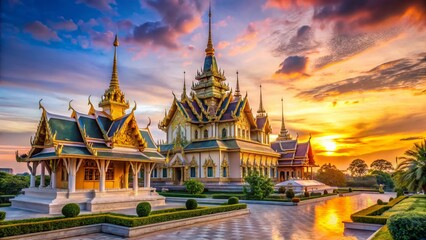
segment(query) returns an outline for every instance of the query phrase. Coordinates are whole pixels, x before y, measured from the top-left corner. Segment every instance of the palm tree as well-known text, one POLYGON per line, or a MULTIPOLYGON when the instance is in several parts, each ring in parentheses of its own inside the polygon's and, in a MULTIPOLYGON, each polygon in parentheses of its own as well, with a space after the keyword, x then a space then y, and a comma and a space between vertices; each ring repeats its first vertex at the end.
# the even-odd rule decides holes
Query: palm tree
POLYGON ((422 142, 414 144, 414 148, 405 152, 406 157, 404 157, 404 161, 398 165, 397 171, 400 172, 400 177, 396 179, 400 182, 400 185, 405 186, 412 191, 418 191, 423 188, 423 193, 426 194, 426 139, 422 142))

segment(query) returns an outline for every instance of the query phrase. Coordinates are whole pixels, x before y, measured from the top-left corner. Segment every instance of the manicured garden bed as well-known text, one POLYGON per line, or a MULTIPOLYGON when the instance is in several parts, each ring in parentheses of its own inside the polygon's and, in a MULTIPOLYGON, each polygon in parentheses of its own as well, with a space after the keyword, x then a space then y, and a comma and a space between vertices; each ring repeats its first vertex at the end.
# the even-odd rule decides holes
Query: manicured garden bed
POLYGON ((107 223, 129 227, 134 227, 147 225, 157 223, 189 218, 212 214, 238 210, 247 208, 247 204, 235 204, 231 205, 224 205, 212 207, 202 207, 192 210, 187 210, 183 208, 166 209, 157 211, 152 211, 150 215, 146 217, 141 217, 110 213, 84 215, 71 218, 60 217, 46 218, 29 219, 8 221, 0 222, 0 237, 14 236, 31 233, 55 230, 102 223, 107 223))
POLYGON ((379 205, 377 204, 357 212, 351 215, 351 220, 354 222, 366 223, 377 224, 382 224, 382 225, 386 224, 387 218, 388 220, 388 216, 382 216, 383 213, 391 208, 406 198, 406 196, 401 196, 394 199, 385 205, 379 205))

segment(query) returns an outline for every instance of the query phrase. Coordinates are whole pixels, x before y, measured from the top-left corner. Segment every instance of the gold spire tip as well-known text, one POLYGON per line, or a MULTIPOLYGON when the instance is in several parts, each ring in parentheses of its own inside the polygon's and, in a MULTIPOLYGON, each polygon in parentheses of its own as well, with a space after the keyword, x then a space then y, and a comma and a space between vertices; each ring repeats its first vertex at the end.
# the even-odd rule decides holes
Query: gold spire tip
POLYGON ((115 38, 113 44, 116 48, 117 47, 119 46, 118 36, 116 33, 115 38))

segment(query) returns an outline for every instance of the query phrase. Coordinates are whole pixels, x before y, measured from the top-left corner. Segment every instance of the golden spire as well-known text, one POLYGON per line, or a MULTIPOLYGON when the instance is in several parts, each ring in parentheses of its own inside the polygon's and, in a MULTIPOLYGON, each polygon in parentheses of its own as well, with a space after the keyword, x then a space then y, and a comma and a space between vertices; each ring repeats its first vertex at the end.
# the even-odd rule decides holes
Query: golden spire
POLYGON ((236 71, 237 79, 236 88, 234 96, 237 97, 241 97, 241 95, 239 85, 239 77, 238 79, 239 74, 238 70, 236 71))
POLYGON ((263 107, 262 92, 262 85, 260 85, 260 99, 259 108, 257 112, 258 114, 258 116, 264 116, 264 115, 266 112, 263 107))
POLYGON ((184 78, 183 91, 181 97, 182 102, 186 97, 187 96, 186 93, 186 81, 185 77, 186 73, 184 70, 183 74, 184 72, 184 78))
POLYGON ((113 66, 111 80, 110 84, 110 88, 119 88, 118 74, 117 67, 117 48, 119 45, 118 37, 116 33, 115 38, 115 39, 113 43, 114 49, 114 55, 113 66))
POLYGON ((105 92, 101 99, 101 102, 99 103, 99 107, 102 107, 104 111, 108 113, 111 117, 113 119, 119 118, 125 114, 125 110, 129 108, 129 104, 130 103, 126 102, 124 93, 120 90, 119 85, 118 75, 117 68, 117 47, 119 46, 118 37, 116 33, 115 38, 113 43, 114 49, 114 56, 112 73, 109 88, 105 92))
POLYGON ((287 140, 291 140, 292 139, 288 131, 285 126, 284 117, 284 111, 283 102, 283 98, 281 98, 282 106, 282 118, 281 129, 279 134, 277 138, 277 141, 287 140))
POLYGON ((206 54, 206 56, 210 56, 214 55, 214 50, 212 42, 212 38, 211 23, 211 2, 210 0, 209 11, 209 34, 208 38, 207 47, 205 50, 206 54))

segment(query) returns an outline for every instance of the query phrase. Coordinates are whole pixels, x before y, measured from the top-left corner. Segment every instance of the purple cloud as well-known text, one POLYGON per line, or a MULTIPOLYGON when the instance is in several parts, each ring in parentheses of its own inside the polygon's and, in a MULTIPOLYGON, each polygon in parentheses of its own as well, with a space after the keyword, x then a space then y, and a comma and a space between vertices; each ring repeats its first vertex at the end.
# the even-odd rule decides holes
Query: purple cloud
POLYGON ((290 56, 285 59, 280 65, 281 69, 280 69, 275 73, 290 74, 297 74, 299 73, 303 75, 306 69, 308 58, 303 56, 290 56))
POLYGON ((77 0, 76 3, 79 4, 84 4, 88 6, 96 9, 100 11, 101 12, 107 11, 108 12, 113 12, 113 9, 111 5, 116 5, 116 1, 114 0, 77 0))
POLYGON ((201 17, 209 2, 205 1, 179 0, 147 0, 143 2, 149 7, 158 12, 162 19, 161 21, 149 21, 135 27, 133 33, 133 40, 142 44, 147 45, 164 47, 170 49, 175 49, 179 46, 178 39, 182 35, 190 33, 202 24, 201 17))
POLYGON ((78 28, 77 26, 72 19, 66 20, 64 17, 60 17, 61 21, 60 22, 52 23, 52 28, 56 30, 73 31, 77 30, 78 28))
POLYGON ((48 43, 51 41, 61 41, 56 32, 51 29, 39 21, 35 21, 26 25, 24 28, 24 31, 30 34, 31 34, 34 39, 48 43))

